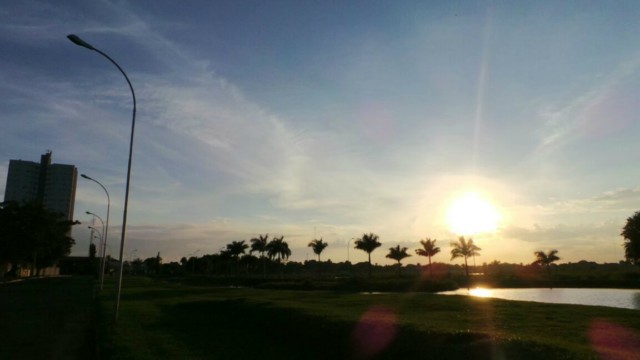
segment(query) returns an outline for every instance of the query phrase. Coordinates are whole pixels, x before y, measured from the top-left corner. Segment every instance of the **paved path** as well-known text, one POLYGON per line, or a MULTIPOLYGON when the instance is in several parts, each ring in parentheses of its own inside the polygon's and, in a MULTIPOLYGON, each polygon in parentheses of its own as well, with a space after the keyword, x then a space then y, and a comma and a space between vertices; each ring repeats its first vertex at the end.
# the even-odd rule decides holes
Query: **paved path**
POLYGON ((93 293, 95 280, 90 277, 56 277, 48 278, 28 279, 16 282, 0 284, 0 359, 91 359, 96 358, 93 293))

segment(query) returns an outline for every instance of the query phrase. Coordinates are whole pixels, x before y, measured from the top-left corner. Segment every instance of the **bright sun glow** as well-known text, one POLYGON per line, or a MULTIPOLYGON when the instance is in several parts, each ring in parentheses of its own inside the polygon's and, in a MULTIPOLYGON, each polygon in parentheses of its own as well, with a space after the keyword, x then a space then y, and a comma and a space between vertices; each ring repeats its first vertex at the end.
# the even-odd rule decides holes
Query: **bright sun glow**
POLYGON ((461 235, 470 235, 487 232, 493 232, 497 229, 500 218, 500 214, 494 206, 486 200, 473 193, 467 193, 454 201, 447 210, 447 223, 451 232, 461 235))

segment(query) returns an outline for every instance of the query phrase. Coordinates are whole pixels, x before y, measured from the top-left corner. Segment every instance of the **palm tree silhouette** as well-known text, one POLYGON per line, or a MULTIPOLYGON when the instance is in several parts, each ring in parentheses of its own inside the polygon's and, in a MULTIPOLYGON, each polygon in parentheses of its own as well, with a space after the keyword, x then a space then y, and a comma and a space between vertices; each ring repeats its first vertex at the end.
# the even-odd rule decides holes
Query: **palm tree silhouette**
POLYGON ((266 249, 268 257, 272 259, 276 258, 279 265, 282 261, 282 259, 287 259, 291 255, 291 251, 289 248, 287 243, 283 240, 285 236, 281 236, 280 238, 275 237, 266 245, 266 249))
POLYGON ((415 251, 419 256, 423 256, 428 257, 429 263, 430 276, 432 277, 433 275, 431 260, 431 257, 435 255, 440 252, 440 248, 435 245, 436 239, 427 238, 424 240, 420 240, 420 244, 422 245, 422 249, 416 249, 415 251))
POLYGON ((451 250, 451 260, 460 257, 464 257, 465 265, 465 269, 467 278, 469 277, 468 262, 468 257, 474 256, 478 256, 481 254, 479 252, 481 249, 473 243, 473 239, 469 238, 468 240, 461 236, 458 240, 458 242, 451 242, 452 249, 451 250))
POLYGON ((254 251, 259 252, 263 267, 263 277, 266 277, 266 263, 265 259, 264 254, 267 250, 267 247, 269 235, 265 234, 264 236, 259 234, 257 238, 251 238, 251 247, 250 254, 254 252, 254 251))
POLYGON ((238 261, 240 255, 245 253, 245 250, 249 248, 243 239, 242 241, 233 241, 229 244, 226 245, 226 249, 223 252, 223 254, 228 256, 232 259, 237 273, 238 269, 238 261))
POLYGON ((328 246, 328 243, 323 242, 322 238, 318 239, 320 240, 316 239, 312 240, 308 245, 308 247, 311 247, 313 251, 318 257, 318 267, 317 265, 318 275, 322 274, 321 273, 321 254, 324 249, 328 246))
POLYGON ((246 249, 250 248, 249 247, 245 242, 244 240, 240 241, 232 241, 231 243, 226 245, 226 251, 229 256, 237 260, 241 254, 244 254, 246 249))
POLYGON ((548 273, 550 274, 551 267, 550 266, 552 263, 561 259, 557 256, 558 250, 553 249, 546 253, 543 251, 535 251, 534 253, 536 260, 531 264, 535 265, 539 265, 547 269, 548 273))
POLYGON ((320 256, 322 252, 328 245, 328 243, 323 242, 322 238, 318 239, 320 240, 316 239, 312 240, 308 245, 308 247, 311 247, 313 251, 318 257, 318 262, 322 261, 321 260, 320 256))
POLYGON ((354 242, 355 248, 363 251, 367 252, 368 256, 369 268, 369 277, 373 276, 372 275, 371 252, 382 245, 378 240, 379 236, 373 233, 368 234, 363 234, 362 238, 358 239, 354 242))
POLYGON ((409 257, 412 255, 407 254, 407 247, 400 248, 400 245, 395 246, 397 247, 393 247, 389 248, 389 252, 386 256, 386 257, 397 261, 398 263, 398 276, 402 275, 401 274, 401 260, 407 257, 409 257))

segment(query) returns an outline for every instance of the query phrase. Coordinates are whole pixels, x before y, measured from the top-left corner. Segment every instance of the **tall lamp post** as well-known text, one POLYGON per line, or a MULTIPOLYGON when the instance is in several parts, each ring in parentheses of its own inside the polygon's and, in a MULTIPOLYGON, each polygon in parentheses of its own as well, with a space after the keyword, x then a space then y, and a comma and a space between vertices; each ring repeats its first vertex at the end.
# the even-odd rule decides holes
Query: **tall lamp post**
POLYGON ((124 70, 120 67, 118 63, 105 53, 79 38, 77 35, 71 34, 67 36, 70 41, 77 45, 96 52, 103 56, 113 64, 122 74, 127 82, 131 92, 133 101, 133 105, 131 129, 128 162, 126 185, 124 203, 123 217, 119 255, 120 268, 118 282, 114 313, 114 321, 117 321, 119 309, 122 284, 123 268, 123 257, 124 251, 127 216, 129 191, 133 149, 133 144, 135 128, 136 112, 136 99, 134 90, 130 81, 124 70))
POLYGON ((102 258, 100 268, 100 278, 99 276, 100 284, 100 290, 104 289, 103 288, 104 276, 104 270, 106 259, 104 255, 105 254, 106 246, 107 239, 106 238, 107 232, 105 223, 101 218, 101 217, 94 213, 86 210, 86 214, 91 215, 92 215, 100 220, 102 224, 102 233, 104 236, 102 243, 102 258))

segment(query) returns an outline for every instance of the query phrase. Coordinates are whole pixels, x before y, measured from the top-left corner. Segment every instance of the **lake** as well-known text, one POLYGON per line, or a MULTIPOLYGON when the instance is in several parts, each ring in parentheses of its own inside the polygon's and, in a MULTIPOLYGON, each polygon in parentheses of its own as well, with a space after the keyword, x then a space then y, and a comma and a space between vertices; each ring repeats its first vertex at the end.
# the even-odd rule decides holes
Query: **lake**
POLYGON ((542 302, 547 303, 590 305, 623 308, 640 310, 640 290, 636 289, 588 289, 566 288, 534 288, 502 289, 473 288, 469 289, 460 289, 453 291, 440 292, 439 294, 448 295, 461 295, 497 298, 509 300, 542 302))

